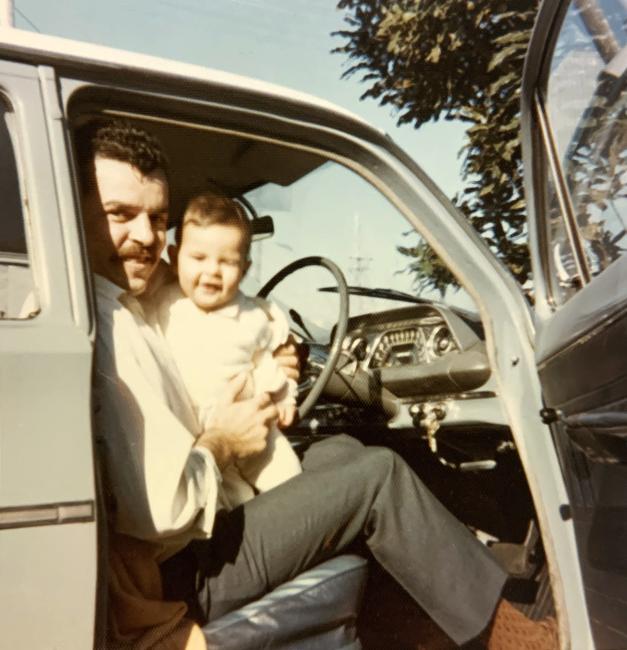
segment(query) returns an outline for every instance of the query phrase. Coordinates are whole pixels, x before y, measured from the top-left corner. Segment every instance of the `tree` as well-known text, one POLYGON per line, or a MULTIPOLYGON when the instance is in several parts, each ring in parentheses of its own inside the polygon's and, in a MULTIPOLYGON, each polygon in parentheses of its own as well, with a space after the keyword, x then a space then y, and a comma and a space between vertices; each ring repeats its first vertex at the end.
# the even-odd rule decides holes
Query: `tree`
MULTIPOLYGON (((467 141, 462 151, 462 174, 467 187, 453 198, 495 253, 501 258, 522 285, 530 278, 530 262, 526 243, 525 206, 522 184, 522 166, 519 127, 520 84, 524 59, 537 7, 537 0, 397 0, 339 0, 338 8, 346 11, 345 20, 348 28, 335 33, 346 41, 333 51, 348 55, 352 63, 343 76, 360 74, 368 87, 361 97, 378 100, 381 105, 392 105, 398 112, 398 124, 410 123, 416 126, 441 118, 462 120, 468 124, 467 141)), ((414 274, 418 290, 429 288, 443 292, 456 281, 428 245, 421 241, 413 246, 398 246, 400 251, 412 258, 408 268, 414 274)))

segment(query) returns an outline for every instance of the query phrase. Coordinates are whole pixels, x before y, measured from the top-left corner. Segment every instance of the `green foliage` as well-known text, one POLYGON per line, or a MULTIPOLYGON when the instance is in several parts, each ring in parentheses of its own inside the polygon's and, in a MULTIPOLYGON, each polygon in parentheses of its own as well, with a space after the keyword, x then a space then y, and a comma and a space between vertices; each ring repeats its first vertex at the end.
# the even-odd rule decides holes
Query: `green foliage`
MULTIPOLYGON (((339 0, 338 8, 346 11, 347 29, 335 33, 346 42, 333 51, 347 55, 352 64, 343 75, 359 74, 368 87, 362 96, 397 109, 399 124, 410 123, 417 127, 426 122, 442 118, 467 122, 467 140, 462 151, 462 174, 466 182, 465 189, 453 199, 489 245, 510 269, 522 285, 530 276, 530 264, 527 248, 519 128, 520 83, 524 59, 537 7, 537 0, 418 0, 339 0)), ((442 292, 456 281, 428 247, 421 243, 415 246, 398 246, 401 252, 413 258, 408 267, 415 276, 417 289, 433 288, 442 292)))
POLYGON ((566 153, 564 164, 566 178, 579 229, 587 248, 589 266, 592 273, 599 274, 624 253, 623 242, 626 232, 624 226, 625 201, 627 197, 627 118, 626 97, 620 81, 601 77, 594 96, 579 125, 576 135, 566 153), (616 86, 622 91, 616 94, 616 86))

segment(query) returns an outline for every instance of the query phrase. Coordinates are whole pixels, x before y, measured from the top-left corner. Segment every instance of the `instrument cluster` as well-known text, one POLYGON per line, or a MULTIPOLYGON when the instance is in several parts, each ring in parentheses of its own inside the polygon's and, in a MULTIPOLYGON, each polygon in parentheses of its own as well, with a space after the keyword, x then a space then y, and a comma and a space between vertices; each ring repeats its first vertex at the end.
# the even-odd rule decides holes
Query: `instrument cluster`
POLYGON ((351 340, 350 348, 356 357, 367 367, 371 369, 418 365, 431 363, 449 353, 458 350, 455 338, 442 318, 434 316, 410 322, 392 322, 368 328, 351 340))
POLYGON ((430 363, 452 351, 457 349, 454 339, 446 324, 441 322, 434 325, 425 324, 401 327, 397 329, 390 329, 382 334, 374 341, 372 354, 368 365, 372 368, 383 368, 430 363))

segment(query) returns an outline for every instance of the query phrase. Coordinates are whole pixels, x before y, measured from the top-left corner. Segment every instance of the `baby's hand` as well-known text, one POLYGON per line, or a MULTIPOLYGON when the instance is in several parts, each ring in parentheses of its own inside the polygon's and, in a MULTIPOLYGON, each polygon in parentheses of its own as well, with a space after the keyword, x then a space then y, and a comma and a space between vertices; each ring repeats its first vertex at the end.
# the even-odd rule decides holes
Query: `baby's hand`
POLYGON ((281 428, 285 428, 290 426, 294 421, 296 413, 296 405, 277 405, 278 417, 278 426, 281 428))

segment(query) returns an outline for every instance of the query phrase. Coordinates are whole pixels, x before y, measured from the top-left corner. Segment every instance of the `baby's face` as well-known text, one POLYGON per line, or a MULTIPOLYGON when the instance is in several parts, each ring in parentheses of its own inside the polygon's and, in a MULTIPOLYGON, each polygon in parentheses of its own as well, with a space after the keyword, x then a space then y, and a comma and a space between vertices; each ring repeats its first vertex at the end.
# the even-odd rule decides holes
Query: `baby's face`
POLYGON ((183 230, 181 243, 178 250, 177 268, 180 287, 186 296, 192 300, 197 307, 204 311, 210 311, 225 305, 236 295, 240 282, 248 267, 244 249, 244 235, 238 227, 227 224, 212 224, 208 226, 200 226, 188 223, 183 230))

